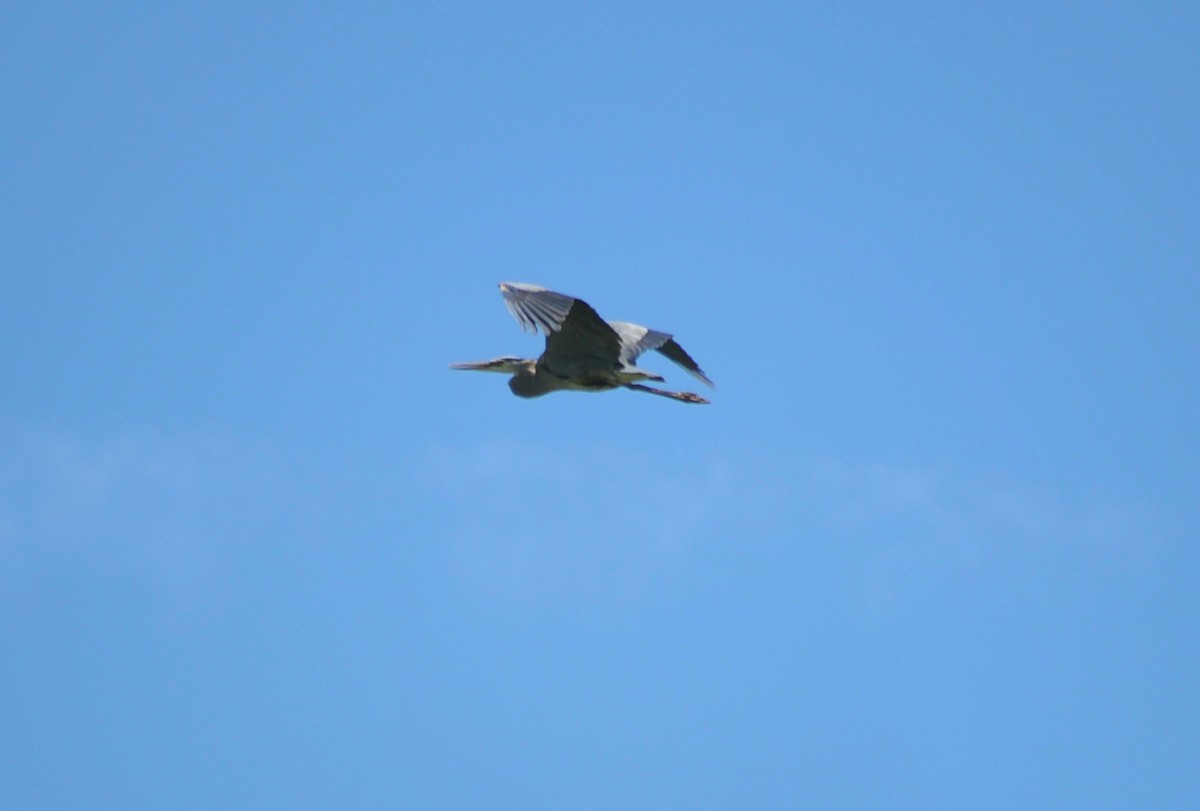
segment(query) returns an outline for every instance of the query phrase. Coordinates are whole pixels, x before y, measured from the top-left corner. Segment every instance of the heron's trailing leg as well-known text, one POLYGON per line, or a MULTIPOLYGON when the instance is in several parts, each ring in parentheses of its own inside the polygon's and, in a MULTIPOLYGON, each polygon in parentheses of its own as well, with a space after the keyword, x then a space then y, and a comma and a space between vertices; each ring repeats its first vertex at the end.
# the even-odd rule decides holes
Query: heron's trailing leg
POLYGON ((633 390, 642 391, 678 400, 684 402, 699 404, 708 404, 711 402, 696 394, 689 392, 676 392, 659 389, 634 383, 626 383, 625 387, 633 390))

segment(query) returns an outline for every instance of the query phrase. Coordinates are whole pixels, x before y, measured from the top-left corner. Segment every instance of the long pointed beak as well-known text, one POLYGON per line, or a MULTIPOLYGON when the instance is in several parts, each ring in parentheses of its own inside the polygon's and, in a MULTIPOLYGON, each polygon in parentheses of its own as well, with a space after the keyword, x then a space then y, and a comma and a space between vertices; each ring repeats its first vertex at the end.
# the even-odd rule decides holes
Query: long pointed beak
POLYGON ((450 364, 450 369, 465 370, 484 371, 502 373, 513 373, 515 370, 513 359, 503 358, 485 361, 450 364))

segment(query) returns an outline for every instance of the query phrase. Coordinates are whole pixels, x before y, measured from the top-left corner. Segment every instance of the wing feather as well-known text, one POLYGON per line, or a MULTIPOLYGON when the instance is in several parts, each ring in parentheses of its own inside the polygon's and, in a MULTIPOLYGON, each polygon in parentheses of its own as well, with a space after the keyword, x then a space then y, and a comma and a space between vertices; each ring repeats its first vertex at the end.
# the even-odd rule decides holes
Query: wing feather
POLYGON ((535 285, 508 282, 500 284, 500 289, 508 309, 524 330, 536 333, 539 329, 547 336, 561 329, 562 325, 576 300, 572 297, 557 293, 535 285))
POLYGON ((610 326, 619 334, 622 344, 622 360, 631 365, 644 351, 655 350, 710 386, 714 385, 690 355, 674 340, 672 335, 627 322, 610 322, 610 326))
POLYGON ((508 282, 499 285, 507 307, 524 329, 536 332, 540 329, 546 336, 547 361, 560 366, 584 359, 614 364, 620 357, 621 342, 616 332, 585 301, 529 284, 508 282))

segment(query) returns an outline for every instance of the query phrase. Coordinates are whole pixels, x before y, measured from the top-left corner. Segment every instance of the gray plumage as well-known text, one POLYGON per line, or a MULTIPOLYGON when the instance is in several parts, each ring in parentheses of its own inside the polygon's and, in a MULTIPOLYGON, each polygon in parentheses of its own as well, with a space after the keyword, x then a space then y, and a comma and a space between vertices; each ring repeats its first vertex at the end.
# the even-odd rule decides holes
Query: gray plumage
POLYGON ((510 373, 509 388, 520 397, 535 397, 558 390, 602 391, 622 387, 656 394, 685 402, 708 403, 706 399, 689 392, 674 392, 641 385, 640 380, 663 381, 662 376, 636 367, 635 362, 645 351, 657 351, 709 385, 714 385, 687 352, 668 334, 632 323, 604 321, 585 301, 533 285, 512 282, 499 284, 506 306, 524 330, 546 335, 546 349, 536 361, 511 357, 476 363, 453 364, 452 368, 510 373))

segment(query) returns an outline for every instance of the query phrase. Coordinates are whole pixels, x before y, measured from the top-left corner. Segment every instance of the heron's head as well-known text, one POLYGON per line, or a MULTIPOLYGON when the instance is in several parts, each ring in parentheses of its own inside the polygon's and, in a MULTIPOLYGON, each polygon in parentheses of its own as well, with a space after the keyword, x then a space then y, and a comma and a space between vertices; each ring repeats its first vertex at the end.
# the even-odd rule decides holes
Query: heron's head
POLYGON ((506 356, 487 361, 451 364, 450 368, 458 370, 471 370, 515 374, 521 371, 532 372, 536 361, 510 356, 506 356))

